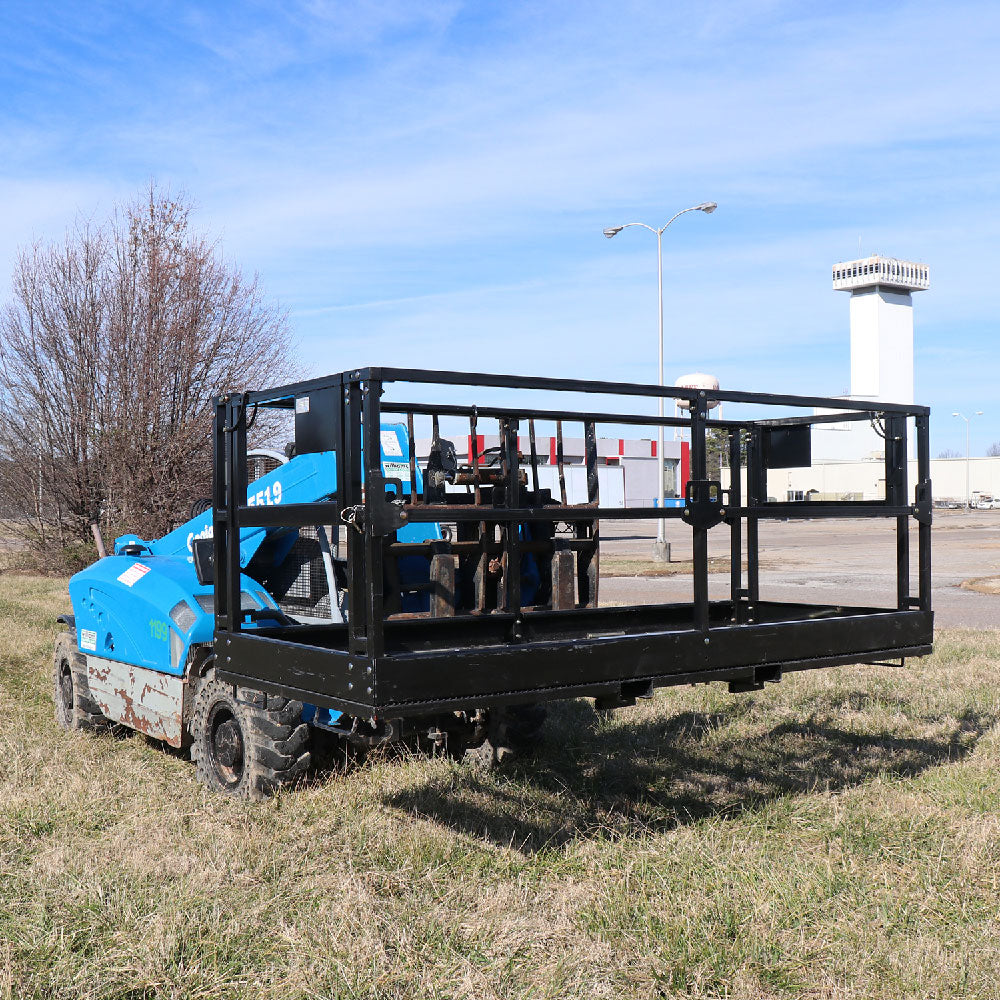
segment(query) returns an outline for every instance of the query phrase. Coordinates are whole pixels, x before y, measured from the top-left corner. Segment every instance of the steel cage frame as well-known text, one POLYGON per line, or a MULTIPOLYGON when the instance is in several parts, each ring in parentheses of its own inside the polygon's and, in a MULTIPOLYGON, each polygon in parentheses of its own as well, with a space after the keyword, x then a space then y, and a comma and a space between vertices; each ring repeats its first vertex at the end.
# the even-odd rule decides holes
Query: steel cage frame
POLYGON ((719 680, 756 685, 790 670, 841 662, 873 662, 929 653, 932 639, 929 408, 915 405, 717 390, 700 390, 642 384, 371 367, 269 389, 217 397, 213 433, 213 511, 217 658, 223 678, 359 714, 413 714, 435 708, 631 690, 693 680, 719 680), (589 502, 585 504, 497 505, 487 508, 428 502, 414 488, 413 414, 468 417, 474 434, 479 416, 499 422, 506 497, 518 496, 518 429, 525 420, 531 427, 532 466, 535 462, 534 420, 557 421, 561 443, 561 421, 584 424, 589 502), (896 519, 896 609, 787 604, 760 600, 759 529, 761 520, 798 517, 896 519), (348 530, 347 567, 350 612, 348 625, 246 630, 240 598, 239 530, 244 527, 342 525, 349 510, 358 531, 348 530), (407 522, 487 522, 501 526, 503 568, 501 605, 490 615, 396 621, 385 616, 383 538, 407 522), (768 501, 763 436, 768 429, 877 418, 885 424, 885 498, 877 501, 768 501), (334 500, 269 507, 247 506, 247 423, 258 406, 291 409, 303 395, 333 388, 341 401, 332 418, 338 461, 334 500), (690 525, 694 547, 691 603, 597 608, 599 520, 677 518, 690 525), (684 427, 691 433, 691 471, 685 507, 601 508, 596 487, 596 428, 600 424, 684 427), (555 521, 594 526, 577 553, 580 607, 545 610, 521 608, 519 526, 555 521), (386 385, 395 383, 676 399, 689 410, 679 418, 622 412, 382 401, 386 385), (362 427, 378 428, 383 414, 406 415, 410 436, 411 494, 404 499, 400 481, 384 478, 378 448, 362 448, 362 427), (709 601, 708 533, 721 523, 731 530, 730 600, 709 601), (709 401, 834 410, 839 412, 764 419, 714 419, 709 401), (728 441, 730 488, 707 480, 707 433, 722 430, 728 441), (907 419, 915 420, 918 477, 912 498, 907 495, 907 419), (918 523, 917 595, 910 591, 910 518, 918 523), (741 566, 744 536, 747 548, 746 584, 741 566), (584 571, 591 582, 589 592, 579 580, 584 571), (746 466, 746 497, 739 472, 746 466), (593 557, 582 559, 589 538, 593 557))

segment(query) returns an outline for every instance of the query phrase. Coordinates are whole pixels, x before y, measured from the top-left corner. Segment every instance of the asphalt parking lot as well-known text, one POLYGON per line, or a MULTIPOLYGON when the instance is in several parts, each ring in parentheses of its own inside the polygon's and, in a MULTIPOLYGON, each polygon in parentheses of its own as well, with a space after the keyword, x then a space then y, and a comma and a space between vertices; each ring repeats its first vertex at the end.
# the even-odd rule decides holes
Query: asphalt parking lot
MULTIPOLYGON (((763 599, 823 603, 843 603, 868 606, 894 606, 895 597, 895 532, 892 523, 865 519, 771 521, 761 524, 761 595, 763 599)), ((966 580, 1000 575, 1000 511, 965 511, 935 510, 932 537, 932 599, 937 627, 1000 628, 1000 595, 978 593, 960 586, 966 580)), ((656 523, 638 520, 606 521, 601 523, 602 603, 647 603, 691 600, 691 574, 661 577, 637 576, 634 571, 610 575, 623 561, 648 560, 656 523)), ((666 527, 674 561, 691 560, 691 530, 677 520, 669 520, 666 527)), ((709 532, 709 556, 729 557, 729 529, 721 524, 709 532)), ((729 572, 710 573, 710 597, 725 598, 729 595, 729 572)), ((911 582, 916 587, 916 526, 911 527, 911 582)))

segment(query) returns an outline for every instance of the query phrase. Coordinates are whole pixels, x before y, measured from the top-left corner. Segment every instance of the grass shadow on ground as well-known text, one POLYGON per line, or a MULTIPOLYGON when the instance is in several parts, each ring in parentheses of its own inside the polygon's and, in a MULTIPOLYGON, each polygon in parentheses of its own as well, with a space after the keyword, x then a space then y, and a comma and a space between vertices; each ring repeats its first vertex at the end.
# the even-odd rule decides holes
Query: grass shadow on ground
MULTIPOLYGON (((743 814, 785 796, 847 789, 883 775, 909 778, 939 764, 964 759, 998 718, 970 712, 959 717, 907 719, 893 731, 862 732, 829 715, 768 724, 763 716, 749 717, 745 700, 713 713, 686 711, 669 717, 603 722, 585 701, 555 706, 547 738, 533 761, 521 764, 508 775, 479 774, 460 768, 384 797, 391 807, 500 846, 532 853, 586 838, 627 836, 665 831, 709 817, 743 814)), ((849 703, 864 703, 861 693, 849 703)))

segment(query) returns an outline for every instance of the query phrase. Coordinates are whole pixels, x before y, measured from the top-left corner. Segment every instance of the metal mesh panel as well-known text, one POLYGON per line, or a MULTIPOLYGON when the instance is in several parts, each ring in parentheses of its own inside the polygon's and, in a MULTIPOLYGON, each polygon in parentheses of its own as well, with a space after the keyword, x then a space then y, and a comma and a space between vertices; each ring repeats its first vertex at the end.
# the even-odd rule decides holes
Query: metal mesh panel
POLYGON ((311 526, 300 529, 299 536, 287 556, 280 565, 270 570, 261 582, 283 610, 292 613, 296 612, 325 617, 330 615, 330 595, 317 530, 311 526))
MULTIPOLYGON (((245 611, 250 610, 259 610, 265 603, 250 592, 246 591, 241 591, 241 610, 245 611)), ((215 611, 214 594, 203 594, 196 595, 195 599, 205 613, 213 615, 215 611)))
POLYGON ((170 631, 170 647, 171 663, 173 668, 178 668, 184 651, 184 642, 180 635, 172 629, 170 631))
POLYGON ((177 603, 170 611, 170 617, 182 633, 186 633, 191 626, 197 619, 197 615, 187 602, 183 600, 177 603))

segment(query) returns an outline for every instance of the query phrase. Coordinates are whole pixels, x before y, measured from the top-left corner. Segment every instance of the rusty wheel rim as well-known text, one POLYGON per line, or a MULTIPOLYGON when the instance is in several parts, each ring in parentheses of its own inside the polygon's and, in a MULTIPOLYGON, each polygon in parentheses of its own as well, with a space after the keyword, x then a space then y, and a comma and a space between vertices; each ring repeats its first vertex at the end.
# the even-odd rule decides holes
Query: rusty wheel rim
POLYGON ((209 754, 213 771, 218 781, 226 788, 233 788, 238 786, 243 777, 245 761, 245 747, 243 734, 239 722, 231 710, 226 705, 219 705, 212 711, 209 723, 209 754))
POLYGON ((64 660, 60 665, 59 687, 60 709, 67 722, 71 719, 74 706, 74 691, 72 671, 68 662, 64 660))

